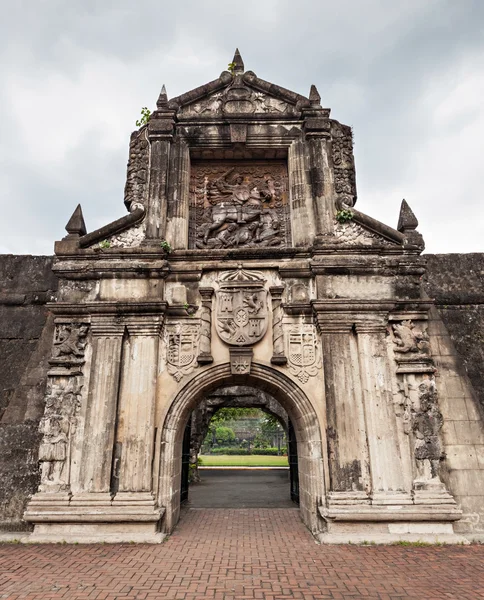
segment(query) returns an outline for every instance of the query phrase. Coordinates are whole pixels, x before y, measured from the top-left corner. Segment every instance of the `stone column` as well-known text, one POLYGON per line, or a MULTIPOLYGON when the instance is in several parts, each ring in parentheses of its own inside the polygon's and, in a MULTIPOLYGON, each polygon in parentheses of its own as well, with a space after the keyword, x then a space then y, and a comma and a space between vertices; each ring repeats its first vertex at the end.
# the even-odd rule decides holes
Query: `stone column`
POLYGON ((369 459, 363 401, 363 394, 360 379, 358 363, 358 349, 351 322, 336 320, 332 317, 323 318, 319 315, 318 320, 322 340, 327 420, 327 431, 330 483, 331 492, 329 496, 330 503, 351 502, 367 503, 370 486, 369 459))
POLYGON ((271 364, 284 365, 288 362, 285 353, 284 341, 283 320, 284 310, 282 304, 282 295, 285 288, 281 286, 270 287, 272 310, 272 328, 273 350, 273 355, 271 359, 271 364))
POLYGON ((109 493, 110 485, 116 422, 116 414, 119 385, 122 348, 122 339, 125 327, 123 323, 116 323, 114 319, 102 318, 93 318, 91 326, 93 351, 91 366, 91 373, 84 430, 85 434, 82 450, 82 461, 80 471, 80 483, 83 491, 109 493))
POLYGON ((357 323, 358 353, 365 411, 368 440, 373 504, 411 504, 410 494, 405 492, 405 481, 401 466, 401 460, 395 411, 393 406, 392 387, 385 337, 386 333, 386 325, 383 319, 357 323))
POLYGON ((212 311, 212 302, 213 288, 209 287, 200 287, 199 290, 202 300, 202 307, 200 319, 201 319, 199 353, 197 360, 200 365, 209 364, 213 362, 213 358, 211 352, 211 339, 212 319, 211 315, 212 311))
POLYGON ((147 240, 160 240, 165 237, 166 225, 166 214, 167 210, 166 201, 166 181, 167 177, 170 148, 170 142, 167 140, 154 139, 151 143, 151 163, 150 174, 149 197, 149 205, 147 217, 147 223, 146 236, 147 240))
POLYGON ((316 230, 316 239, 324 238, 334 233, 334 217, 335 211, 333 174, 329 164, 329 141, 327 138, 318 136, 314 134, 308 141, 310 164, 310 168, 312 183, 316 230))
POLYGON ((146 318, 129 318, 126 323, 129 336, 124 343, 123 364, 118 415, 118 429, 117 436, 119 468, 116 473, 119 478, 119 492, 151 492, 151 473, 155 428, 156 372, 158 360, 160 317, 148 317, 146 318))
POLYGON ((310 245, 314 238, 314 222, 315 222, 311 188, 306 154, 307 150, 305 143, 299 139, 293 142, 289 148, 288 155, 288 166, 291 200, 291 214, 293 245, 297 247, 310 245))
POLYGON ((167 197, 167 212, 166 239, 174 249, 184 249, 188 248, 189 193, 190 177, 190 163, 189 148, 186 142, 182 139, 178 139, 172 147, 170 159, 170 168, 167 197))

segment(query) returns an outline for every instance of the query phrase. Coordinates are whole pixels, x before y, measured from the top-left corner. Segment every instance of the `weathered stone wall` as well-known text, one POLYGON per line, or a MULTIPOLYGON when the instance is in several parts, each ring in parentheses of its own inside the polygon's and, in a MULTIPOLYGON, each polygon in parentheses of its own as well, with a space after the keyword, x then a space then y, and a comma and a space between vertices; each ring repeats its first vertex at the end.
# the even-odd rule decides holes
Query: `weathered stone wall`
POLYGON ((457 355, 460 359, 460 367, 468 376, 476 393, 484 416, 484 378, 481 367, 484 363, 484 253, 472 253, 470 254, 449 254, 427 255, 427 272, 424 278, 424 284, 426 291, 431 298, 435 299, 438 312, 453 342, 457 355))
POLYGON ((54 296, 57 285, 57 281, 51 270, 54 257, 2 255, 0 259, 0 462, 0 529, 17 529, 28 498, 38 487, 38 447, 40 439, 38 424, 44 408, 43 401, 53 330, 53 324, 45 305, 54 296))

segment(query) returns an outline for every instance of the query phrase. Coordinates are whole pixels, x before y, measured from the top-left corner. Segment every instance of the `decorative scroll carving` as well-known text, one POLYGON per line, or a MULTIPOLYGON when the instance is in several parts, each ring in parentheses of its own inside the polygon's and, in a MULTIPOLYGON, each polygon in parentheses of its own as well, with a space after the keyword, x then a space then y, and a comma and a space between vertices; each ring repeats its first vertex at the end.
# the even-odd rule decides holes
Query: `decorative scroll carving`
POLYGON ((228 344, 239 346, 246 346, 254 344, 262 339, 267 329, 268 317, 267 292, 264 288, 265 281, 260 273, 240 270, 225 273, 221 276, 219 289, 216 293, 217 302, 216 313, 216 329, 221 339, 228 344))
POLYGON ((416 353, 426 355, 430 354, 429 338, 427 332, 417 328, 411 320, 406 320, 399 323, 394 323, 392 326, 394 336, 393 340, 395 345, 394 352, 404 354, 409 353, 416 353))
POLYGON ((334 235, 337 241, 346 245, 370 246, 375 245, 391 247, 395 245, 382 237, 365 229, 360 225, 353 221, 342 223, 335 221, 334 235))
POLYGON ((212 311, 212 302, 213 288, 209 287, 206 288, 202 287, 198 289, 202 299, 202 306, 200 318, 201 323, 200 330, 200 351, 197 359, 199 364, 208 364, 213 362, 213 358, 211 352, 211 331, 212 319, 211 315, 212 311))
POLYGON ((292 116, 298 113, 295 106, 264 93, 256 91, 243 85, 238 84, 235 81, 233 85, 222 91, 217 92, 194 103, 187 105, 180 110, 179 115, 180 118, 212 117, 219 117, 227 115, 242 114, 259 114, 281 116, 292 116))
POLYGON ((274 364, 283 365, 287 363, 287 358, 285 354, 284 338, 283 323, 282 324, 284 312, 282 305, 282 294, 285 288, 281 287, 270 287, 272 305, 273 327, 273 355, 271 358, 271 363, 274 364))
MULTIPOLYGON (((110 243, 110 247, 135 247, 140 246, 145 237, 145 233, 146 229, 144 220, 136 225, 130 227, 126 230, 107 238, 110 243)), ((129 209, 131 213, 140 208, 144 210, 144 206, 138 201, 132 201, 129 209)))
POLYGON ((339 200, 349 206, 354 206, 356 199, 355 167, 354 162, 352 136, 352 132, 350 127, 334 122, 332 124, 332 156, 334 168, 334 179, 335 191, 339 200))
POLYGON ((217 249, 247 247, 282 247, 290 245, 290 225, 289 216, 287 167, 283 161, 268 161, 266 162, 241 162, 231 168, 227 162, 212 163, 202 162, 193 164, 191 171, 190 198, 190 247, 204 249, 217 249))
POLYGON ((146 204, 147 186, 149 167, 149 145, 147 127, 132 133, 130 143, 129 157, 127 171, 127 178, 125 187, 124 200, 127 207, 130 208, 132 202, 138 202, 144 205, 146 204))
POLYGON ((316 375, 320 367, 320 356, 317 335, 313 324, 299 324, 289 328, 287 339, 287 352, 289 371, 303 383, 307 382, 309 378, 316 375))
POLYGON ((197 365, 197 360, 199 341, 199 324, 195 323, 179 322, 167 324, 165 330, 165 339, 167 350, 167 364, 168 372, 174 377, 177 382, 184 376, 190 374, 197 365))

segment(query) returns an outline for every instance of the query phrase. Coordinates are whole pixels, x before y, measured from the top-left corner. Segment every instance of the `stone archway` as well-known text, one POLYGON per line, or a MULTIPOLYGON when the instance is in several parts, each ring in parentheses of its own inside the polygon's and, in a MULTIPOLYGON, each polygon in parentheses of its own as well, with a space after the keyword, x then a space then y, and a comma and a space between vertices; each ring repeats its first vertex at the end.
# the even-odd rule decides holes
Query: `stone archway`
POLYGON ((163 519, 162 528, 165 533, 171 533, 179 518, 180 504, 181 464, 182 442, 186 424, 191 412, 207 393, 224 385, 247 385, 265 391, 278 400, 288 414, 294 426, 298 447, 301 518, 312 533, 319 533, 325 528, 318 514, 318 509, 325 495, 321 429, 316 413, 307 396, 294 382, 285 375, 265 365, 253 363, 250 375, 236 376, 231 374, 230 364, 226 363, 206 370, 192 378, 174 398, 166 416, 161 433, 160 464, 160 475, 158 489, 158 502, 166 511, 163 519))

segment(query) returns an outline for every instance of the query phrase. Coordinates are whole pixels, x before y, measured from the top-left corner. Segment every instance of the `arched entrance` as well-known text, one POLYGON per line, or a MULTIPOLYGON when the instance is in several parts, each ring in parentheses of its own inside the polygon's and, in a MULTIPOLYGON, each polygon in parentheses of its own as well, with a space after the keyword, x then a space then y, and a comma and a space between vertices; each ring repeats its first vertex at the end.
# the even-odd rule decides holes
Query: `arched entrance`
POLYGON ((294 426, 294 433, 297 440, 298 453, 300 510, 302 520, 314 534, 323 531, 323 523, 318 515, 318 508, 324 496, 324 476, 321 429, 316 413, 308 398, 301 388, 285 375, 265 365, 253 363, 250 375, 238 376, 231 373, 230 363, 209 368, 193 377, 173 399, 163 424, 160 440, 160 475, 158 485, 158 503, 166 509, 162 524, 163 532, 170 533, 179 519, 180 509, 182 445, 186 425, 192 410, 203 398, 206 394, 223 385, 247 385, 265 391, 277 399, 286 411, 294 426))

